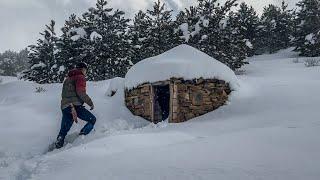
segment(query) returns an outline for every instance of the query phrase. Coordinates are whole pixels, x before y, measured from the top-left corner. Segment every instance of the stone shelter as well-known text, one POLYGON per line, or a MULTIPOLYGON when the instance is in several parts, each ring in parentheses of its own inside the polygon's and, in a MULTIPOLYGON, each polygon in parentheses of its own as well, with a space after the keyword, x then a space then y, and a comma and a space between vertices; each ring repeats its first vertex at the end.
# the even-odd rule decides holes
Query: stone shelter
POLYGON ((180 45, 158 56, 146 59, 138 63, 129 70, 125 78, 125 103, 129 110, 135 115, 155 123, 168 119, 168 123, 180 123, 205 114, 215 110, 221 106, 225 105, 231 92, 237 89, 238 85, 237 78, 232 70, 218 61, 202 52, 188 45, 180 45))

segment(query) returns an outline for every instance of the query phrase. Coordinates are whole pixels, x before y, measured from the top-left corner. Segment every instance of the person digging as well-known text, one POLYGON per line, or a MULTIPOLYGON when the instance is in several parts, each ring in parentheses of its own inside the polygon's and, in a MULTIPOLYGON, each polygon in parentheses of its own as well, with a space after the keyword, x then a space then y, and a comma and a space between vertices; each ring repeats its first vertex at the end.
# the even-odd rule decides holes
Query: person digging
POLYGON ((78 63, 75 69, 69 71, 68 75, 63 84, 61 105, 62 115, 61 127, 57 139, 54 146, 58 149, 63 147, 65 138, 68 132, 72 126, 74 122, 76 123, 78 122, 77 117, 87 122, 87 123, 80 131, 79 135, 86 135, 90 133, 94 127, 96 121, 96 117, 89 111, 85 108, 84 103, 90 106, 90 110, 94 110, 94 105, 91 99, 86 92, 86 75, 88 67, 85 63, 78 63))

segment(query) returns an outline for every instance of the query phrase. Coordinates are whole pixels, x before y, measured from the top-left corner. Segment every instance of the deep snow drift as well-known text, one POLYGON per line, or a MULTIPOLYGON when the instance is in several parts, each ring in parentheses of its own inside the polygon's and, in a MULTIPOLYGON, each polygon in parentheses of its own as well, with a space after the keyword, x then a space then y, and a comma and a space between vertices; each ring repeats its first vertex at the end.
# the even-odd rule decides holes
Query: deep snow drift
MULTIPOLYGON (((21 165, 22 162, 33 157, 45 154, 50 144, 55 141, 61 123, 60 97, 62 84, 40 85, 29 82, 19 81, 15 78, 9 77, 2 77, 3 81, 0 85, 0 120, 1 124, 0 129, 0 180, 5 179, 9 179, 15 177, 18 179, 27 179, 28 174, 21 165), (36 89, 40 87, 46 91, 44 92, 36 93, 36 89)), ((138 117, 133 117, 130 111, 125 108, 123 100, 123 93, 118 93, 113 97, 109 97, 111 91, 123 92, 123 79, 118 78, 100 82, 88 82, 88 91, 94 101, 96 108, 93 112, 99 120, 95 128, 94 132, 80 142, 75 142, 75 145, 92 141, 92 140, 107 136, 122 130, 127 130, 139 128, 148 125, 148 122, 138 117)), ((79 132, 85 123, 81 121, 79 124, 75 124, 69 133, 77 131, 79 132)))
MULTIPOLYGON (((141 118, 135 117, 123 106, 123 79, 115 79, 101 82, 89 83, 88 93, 92 95, 97 108, 94 112, 98 119, 96 131, 83 139, 79 138, 75 143, 49 153, 45 153, 48 144, 56 137, 61 117, 59 106, 61 84, 43 86, 48 91, 41 93, 35 93, 36 84, 18 81, 0 83, 0 111, 1 115, 0 138, 0 179, 31 179, 35 180, 68 179, 107 179, 111 180, 135 179, 139 180, 150 179, 181 179, 185 180, 204 179, 237 179, 250 180, 263 179, 318 180, 320 176, 320 140, 319 136, 320 128, 319 108, 320 100, 320 93, 319 67, 306 68, 302 63, 293 63, 294 54, 287 50, 277 54, 260 56, 249 59, 251 64, 245 67, 246 74, 238 76, 241 86, 239 90, 233 93, 228 104, 218 110, 182 124, 171 124, 161 123, 157 125, 149 124, 141 118), (110 92, 119 89, 115 97, 108 97, 110 92)), ((75 125, 72 131, 80 130, 81 125, 75 125)))

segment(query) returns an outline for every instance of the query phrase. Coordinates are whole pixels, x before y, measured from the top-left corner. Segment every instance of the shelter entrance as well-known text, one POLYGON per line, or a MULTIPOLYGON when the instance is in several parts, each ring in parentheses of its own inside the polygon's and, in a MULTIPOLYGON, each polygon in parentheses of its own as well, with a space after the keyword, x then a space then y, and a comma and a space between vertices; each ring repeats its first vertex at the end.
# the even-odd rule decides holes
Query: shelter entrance
POLYGON ((170 110, 170 89, 169 84, 165 85, 157 85, 153 86, 154 98, 153 111, 154 119, 154 123, 157 123, 165 120, 169 118, 170 110))

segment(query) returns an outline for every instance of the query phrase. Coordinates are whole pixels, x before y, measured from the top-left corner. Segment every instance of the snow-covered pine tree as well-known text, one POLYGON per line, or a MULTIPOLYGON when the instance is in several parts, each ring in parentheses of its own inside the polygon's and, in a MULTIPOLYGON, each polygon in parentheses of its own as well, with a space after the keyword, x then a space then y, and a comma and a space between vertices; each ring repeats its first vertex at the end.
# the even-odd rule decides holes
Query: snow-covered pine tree
POLYGON ((320 56, 320 1, 318 0, 301 0, 297 5, 300 9, 300 10, 297 14, 297 21, 298 23, 296 35, 294 43, 295 43, 296 48, 295 50, 300 53, 301 56, 307 56, 311 57, 320 56))
POLYGON ((231 8, 237 6, 237 0, 227 0, 225 4, 221 5, 215 0, 198 0, 199 2, 198 8, 200 15, 200 21, 196 25, 195 29, 198 29, 198 35, 191 37, 191 42, 198 42, 193 45, 202 51, 215 58, 235 70, 241 67, 245 64, 248 64, 245 60, 247 56, 246 47, 247 47, 245 39, 237 34, 233 29, 227 26, 228 19, 227 15, 230 11, 231 8))
POLYGON ((16 69, 15 65, 17 61, 17 53, 14 52, 9 50, 10 51, 5 51, 2 55, 0 52, 0 75, 5 76, 15 76, 16 74, 16 69))
POLYGON ((186 43, 195 47, 198 42, 199 36, 201 17, 201 16, 197 7, 193 6, 191 6, 178 14, 176 18, 175 25, 176 26, 178 30, 177 32, 180 37, 180 39, 183 41, 180 43, 186 43))
POLYGON ((129 29, 129 33, 131 41, 131 59, 133 64, 135 64, 140 61, 148 57, 148 49, 146 48, 148 45, 146 41, 146 40, 148 36, 148 29, 149 27, 146 15, 143 11, 139 11, 135 16, 132 24, 129 29))
POLYGON ((29 51, 26 49, 24 49, 19 52, 10 51, 10 50, 3 52, 5 53, 0 53, 0 75, 5 76, 18 76, 23 70, 27 69, 28 65, 28 55, 29 51))
MULTIPOLYGON (((245 60, 249 55, 251 52, 252 54, 252 45, 250 41, 241 34, 240 29, 234 28, 228 25, 228 20, 227 21, 225 26, 221 32, 222 32, 223 41, 221 42, 225 49, 222 49, 222 57, 224 57, 226 61, 226 63, 231 69, 235 70, 240 68, 244 65, 249 63, 245 60)), ((228 17, 230 16, 227 16, 227 19, 230 19, 228 17)))
POLYGON ((43 37, 42 39, 38 39, 38 41, 36 45, 32 45, 28 47, 30 47, 29 59, 30 69, 24 72, 23 78, 27 79, 28 80, 34 81, 41 84, 58 82, 59 77, 57 73, 58 72, 58 68, 57 63, 55 58, 56 42, 57 39, 54 27, 55 25, 55 21, 51 20, 50 24, 46 26, 46 30, 45 28, 44 32, 40 33, 43 37))
POLYGON ((127 32, 129 19, 125 19, 123 11, 117 10, 113 11, 112 8, 107 7, 107 0, 97 0, 96 7, 88 9, 90 10, 83 15, 83 20, 82 24, 87 34, 87 38, 88 42, 81 56, 83 60, 89 64, 91 70, 88 75, 91 80, 102 80, 112 78, 118 76, 123 77, 127 71, 130 66, 129 49, 129 38, 127 32))
POLYGON ((94 22, 95 15, 94 14, 95 8, 91 7, 86 12, 82 14, 82 18, 79 18, 80 22, 80 26, 75 28, 72 28, 71 32, 75 32, 76 36, 71 37, 79 46, 79 55, 75 56, 73 60, 75 62, 84 62, 88 64, 89 68, 87 74, 89 80, 95 80, 97 77, 96 73, 96 69, 97 69, 99 64, 95 62, 98 59, 94 53, 94 46, 95 42, 90 39, 91 32, 93 32, 96 26, 94 22))
POLYGON ((168 10, 166 9, 166 5, 159 0, 155 2, 153 7, 151 10, 147 10, 146 16, 148 27, 147 31, 148 35, 145 40, 144 42, 147 43, 141 48, 144 48, 147 53, 147 57, 150 57, 158 55, 178 45, 178 43, 180 39, 174 28, 174 23, 172 20, 172 10, 168 10))
POLYGON ((261 23, 260 30, 258 34, 259 39, 258 40, 258 54, 265 53, 272 53, 276 52, 281 49, 288 48, 292 39, 293 34, 294 30, 293 15, 292 10, 288 10, 287 5, 283 0, 281 8, 271 4, 264 8, 263 13, 261 17, 261 23))
POLYGON ((57 41, 57 49, 55 52, 56 59, 59 65, 59 72, 58 70, 59 77, 59 81, 62 82, 67 74, 68 70, 72 69, 77 62, 82 52, 82 48, 86 42, 81 39, 81 37, 77 38, 79 35, 76 30, 80 28, 81 28, 81 26, 79 18, 74 14, 73 14, 68 18, 70 19, 66 20, 63 28, 61 28, 62 34, 58 40, 57 41))
POLYGON ((279 18, 281 13, 280 8, 272 4, 271 4, 266 7, 264 7, 263 13, 261 17, 261 23, 260 30, 258 36, 259 37, 258 42, 258 48, 257 53, 259 54, 266 53, 273 53, 279 50, 278 45, 280 41, 279 39, 277 26, 277 22, 279 22, 279 18))
POLYGON ((20 75, 21 72, 25 70, 29 67, 28 61, 29 61, 28 57, 29 51, 26 47, 25 49, 21 50, 17 55, 15 66, 15 70, 16 74, 15 72, 16 75, 20 75))
POLYGON ((245 39, 247 46, 248 55, 252 57, 255 53, 256 45, 256 41, 258 32, 259 22, 260 24, 259 17, 256 12, 252 6, 249 6, 244 2, 240 4, 239 10, 235 12, 231 12, 228 19, 228 26, 229 26, 239 32, 240 35, 245 39))
POLYGON ((289 47, 292 46, 294 37, 295 27, 295 23, 294 21, 295 17, 295 13, 292 9, 288 9, 288 4, 283 0, 280 8, 281 12, 278 24, 279 33, 279 37, 281 44, 279 44, 279 48, 284 49, 289 47))

